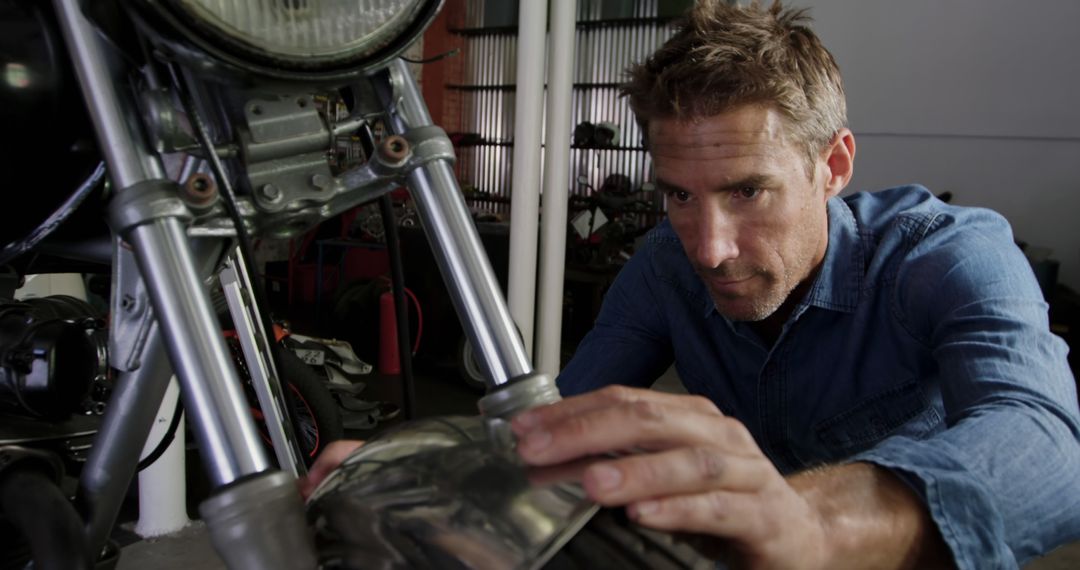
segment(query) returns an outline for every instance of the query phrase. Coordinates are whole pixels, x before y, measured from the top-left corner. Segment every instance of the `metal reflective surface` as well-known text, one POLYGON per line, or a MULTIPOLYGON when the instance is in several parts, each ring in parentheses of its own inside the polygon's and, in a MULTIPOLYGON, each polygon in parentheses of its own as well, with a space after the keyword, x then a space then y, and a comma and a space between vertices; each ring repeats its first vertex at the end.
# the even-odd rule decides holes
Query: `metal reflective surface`
MULTIPOLYGON (((451 167, 448 160, 435 160, 408 173, 409 186, 434 256, 446 283, 455 308, 490 387, 501 385, 532 372, 532 365, 505 301, 451 167)), ((431 126, 431 119, 416 83, 402 60, 395 60, 390 69, 399 101, 390 117, 389 125, 396 134, 407 134, 410 129, 431 126)))
POLYGON ((316 529, 323 569, 483 568, 529 569, 543 566, 599 509, 587 500, 579 484, 572 482, 545 482, 521 464, 513 450, 494 442, 480 417, 444 417, 413 422, 379 436, 355 452, 316 490, 308 504, 308 518, 316 529))
POLYGON ((269 465, 219 324, 211 306, 182 227, 176 218, 165 218, 135 227, 128 236, 134 247, 138 264, 149 291, 154 312, 159 322, 174 369, 181 381, 185 406, 192 419, 192 424, 212 485, 221 486, 247 475, 267 470, 269 465))
POLYGON ((297 451, 299 447, 289 421, 281 378, 274 364, 271 342, 266 336, 260 322, 251 280, 241 259, 242 254, 237 248, 228 257, 224 268, 220 273, 221 284, 250 376, 251 383, 255 390, 263 417, 263 422, 270 437, 279 467, 296 477, 306 473, 306 468, 297 451))

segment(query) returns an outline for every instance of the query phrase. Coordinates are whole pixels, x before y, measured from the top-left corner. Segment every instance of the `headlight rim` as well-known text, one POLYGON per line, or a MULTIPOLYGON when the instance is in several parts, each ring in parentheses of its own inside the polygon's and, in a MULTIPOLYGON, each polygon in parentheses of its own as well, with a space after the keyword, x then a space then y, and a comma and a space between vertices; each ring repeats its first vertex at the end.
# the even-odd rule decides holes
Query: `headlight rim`
POLYGON ((274 55, 259 47, 222 33, 207 22, 200 21, 170 0, 129 0, 143 6, 142 13, 149 16, 144 23, 154 31, 154 35, 169 44, 182 43, 188 46, 171 50, 175 55, 191 54, 191 48, 231 67, 270 78, 285 80, 313 81, 355 78, 383 66, 419 38, 434 19, 444 0, 421 0, 417 2, 413 19, 400 33, 374 50, 361 55, 355 53, 333 60, 314 60, 307 58, 290 59, 274 55))

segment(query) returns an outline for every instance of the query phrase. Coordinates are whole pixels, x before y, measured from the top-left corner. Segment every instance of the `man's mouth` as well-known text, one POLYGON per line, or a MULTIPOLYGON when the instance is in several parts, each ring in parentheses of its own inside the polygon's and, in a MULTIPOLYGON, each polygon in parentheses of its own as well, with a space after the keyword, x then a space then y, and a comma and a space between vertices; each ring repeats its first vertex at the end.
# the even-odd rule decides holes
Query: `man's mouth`
POLYGON ((752 279, 753 275, 749 276, 737 278, 727 277, 710 277, 706 278, 706 281, 710 287, 718 289, 728 289, 733 288, 752 279))

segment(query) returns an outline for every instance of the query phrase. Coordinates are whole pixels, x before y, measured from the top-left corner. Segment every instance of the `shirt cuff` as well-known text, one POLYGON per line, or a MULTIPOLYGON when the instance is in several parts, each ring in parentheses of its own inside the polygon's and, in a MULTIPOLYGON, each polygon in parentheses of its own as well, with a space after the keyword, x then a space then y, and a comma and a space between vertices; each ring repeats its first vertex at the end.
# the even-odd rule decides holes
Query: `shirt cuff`
POLYGON ((955 452, 950 444, 939 440, 923 441, 902 437, 895 437, 885 440, 875 447, 850 458, 846 462, 863 462, 875 464, 892 472, 908 485, 921 499, 951 552, 959 569, 1018 568, 1016 559, 1004 539, 1005 535, 1003 520, 990 491, 955 458, 964 456, 955 452))

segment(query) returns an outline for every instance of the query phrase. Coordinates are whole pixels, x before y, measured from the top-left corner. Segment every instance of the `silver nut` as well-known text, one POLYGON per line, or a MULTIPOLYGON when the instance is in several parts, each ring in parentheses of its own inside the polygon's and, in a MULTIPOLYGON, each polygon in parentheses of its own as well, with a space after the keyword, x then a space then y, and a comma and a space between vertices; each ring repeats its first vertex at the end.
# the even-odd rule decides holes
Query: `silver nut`
POLYGON ((265 184, 261 189, 262 196, 271 202, 275 202, 281 199, 281 193, 280 189, 275 186, 271 184, 265 184))

